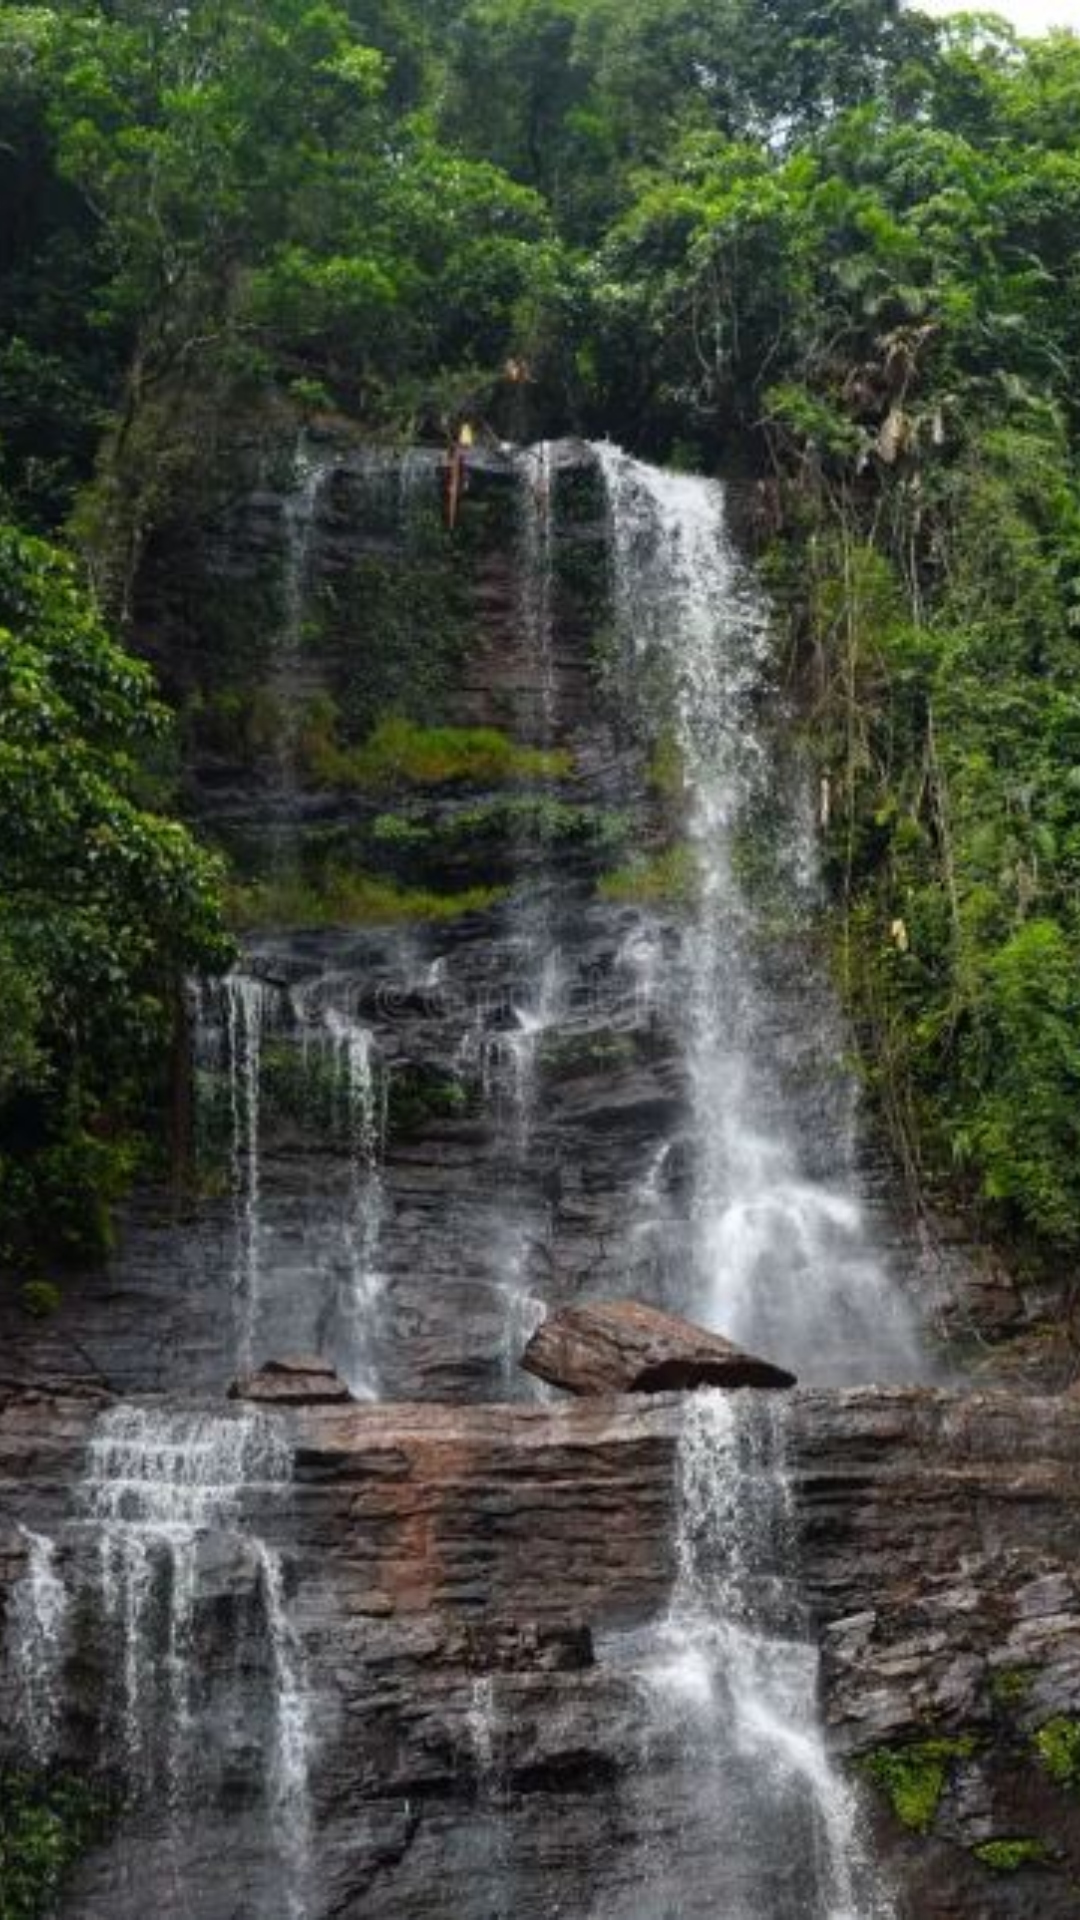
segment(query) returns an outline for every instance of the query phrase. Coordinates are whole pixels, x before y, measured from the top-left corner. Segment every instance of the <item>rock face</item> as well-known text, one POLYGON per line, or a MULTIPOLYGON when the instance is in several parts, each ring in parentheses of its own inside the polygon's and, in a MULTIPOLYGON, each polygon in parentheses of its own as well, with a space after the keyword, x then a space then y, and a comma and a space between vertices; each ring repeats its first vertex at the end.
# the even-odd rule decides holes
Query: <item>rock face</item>
MULTIPOLYGON (((311 1703, 309 1910, 316 1919, 488 1920, 501 1911, 546 1920, 555 1912, 641 1920, 657 1861, 676 1861, 679 1910, 691 1920, 714 1920, 727 1887, 712 1838, 712 1809, 670 1726, 654 1723, 640 1665, 674 1581, 671 1529, 682 1399, 544 1408, 327 1407, 276 1416, 294 1436, 294 1481, 286 1506, 254 1487, 247 1521, 280 1549, 311 1703)), ((1080 1863, 1080 1800, 1067 1762, 1080 1728, 1080 1407, 1050 1400, 1035 1426, 1019 1397, 869 1389, 778 1398, 800 1528, 799 1562, 824 1649, 823 1698, 837 1748, 848 1757, 905 1920, 1009 1920, 1072 1915, 1080 1863), (926 1831, 905 1827, 882 1783, 908 1777, 919 1791, 897 1804, 926 1831)), ((252 1568, 211 1537, 196 1628, 205 1687, 229 1690, 244 1738, 231 1748, 228 1796, 201 1807, 197 1835, 164 1831, 165 1807, 124 1814, 110 1840, 81 1864, 59 1910, 64 1920, 218 1919, 280 1912, 282 1866, 260 1851, 259 1701, 267 1673, 250 1625, 252 1568), (238 1643, 249 1649, 238 1682, 230 1679, 238 1643)), ((9 1395, 0 1412, 0 1600, 9 1628, 29 1549, 20 1524, 54 1531, 61 1573, 84 1548, 69 1521, 79 1464, 100 1409, 92 1398, 9 1395)), ((110 1684, 92 1608, 85 1608, 68 1652, 61 1760, 84 1765, 110 1684)), ((763 1917, 803 1915, 780 1845, 765 1868, 763 1917)), ((12 1761, 16 1707, 5 1667, 0 1767, 12 1761)))
POLYGON ((738 1388, 788 1389, 797 1385, 794 1375, 741 1351, 733 1344, 674 1315, 633 1302, 611 1302, 571 1308, 550 1316, 535 1333, 521 1361, 526 1370, 545 1382, 580 1396, 687 1391, 703 1388, 738 1388))
MULTIPOLYGON (((678 907, 633 893, 673 866, 671 803, 612 637, 609 528, 594 456, 573 442, 524 458, 479 454, 453 541, 440 522, 440 453, 385 454, 328 431, 248 446, 154 537, 137 587, 137 631, 188 716, 187 799, 255 888, 244 971, 192 1004, 192 1164, 132 1203, 110 1268, 69 1285, 58 1315, 39 1324, 0 1297, 0 1773, 50 1766, 118 1788, 112 1832, 78 1867, 57 1908, 62 1920, 553 1920, 711 1920, 724 1911, 805 1920, 804 1847, 779 1836, 753 1887, 734 1885, 710 1794, 673 1713, 658 1716, 657 1659, 668 1690, 682 1431, 694 1406, 661 1388, 791 1380, 669 1317, 698 1309, 688 1294, 693 1115, 680 1037, 678 907), (380 717, 405 713, 417 729, 484 729, 493 757, 448 780, 430 741, 410 777, 349 758, 380 717), (635 1392, 637 1399, 491 1405, 532 1391, 518 1359, 544 1313, 531 1365, 577 1394, 635 1392), (127 1441, 107 1428, 114 1397, 134 1401, 127 1441), (366 881, 326 907, 327 878, 359 873, 366 881), (263 927, 257 908, 276 886, 286 905, 263 927), (598 1306, 624 1290, 651 1308, 598 1306), (254 1368, 262 1354, 321 1355, 254 1368)), ((1015 1396, 842 1389, 748 1397, 783 1437, 784 1550, 809 1602, 797 1626, 822 1653, 823 1706, 909 1920, 1065 1920, 1080 1877, 1080 1405, 1015 1396)), ((992 1339, 1038 1324, 1046 1309, 994 1268, 975 1278, 959 1231, 924 1264, 892 1171, 879 1153, 851 1164, 850 1088, 821 970, 788 928, 754 943, 750 962, 773 1079, 810 1181, 863 1176, 878 1234, 907 1282, 992 1339)))
POLYGON ((326 1362, 312 1357, 268 1361, 257 1373, 240 1377, 229 1390, 229 1398, 259 1405, 282 1407, 305 1407, 349 1404, 352 1399, 349 1389, 326 1362))
MULTIPOLYGON (((500 1400, 529 1391, 517 1359, 540 1315, 625 1293, 679 1313, 698 1310, 687 1290, 688 1093, 679 1053, 678 914, 663 898, 642 909, 625 874, 671 837, 634 700, 611 649, 610 532, 595 456, 573 440, 548 448, 543 474, 501 453, 478 455, 455 538, 442 528, 439 451, 390 456, 329 433, 302 442, 239 447, 234 470, 154 537, 139 584, 138 635, 192 721, 185 776, 189 806, 258 886, 272 883, 275 857, 293 878, 278 924, 251 929, 245 979, 201 999, 193 1018, 198 1161, 191 1182, 136 1197, 109 1270, 80 1278, 51 1322, 33 1323, 0 1298, 0 1343, 21 1378, 62 1382, 89 1374, 119 1394, 169 1392, 182 1354, 185 1386, 220 1393, 256 1353, 322 1353, 349 1382, 393 1398, 500 1400), (410 703, 437 725, 494 730, 519 746, 560 755, 548 778, 384 779, 371 785, 322 777, 328 726, 351 736, 410 703), (329 861, 415 897, 483 894, 473 911, 350 924, 318 911, 318 888, 299 879, 329 861), (380 1292, 362 1352, 351 1351, 358 1249, 380 1292), (234 1298, 242 1291, 259 1316, 246 1356, 234 1298), (284 778, 282 737, 299 762, 284 778), (258 1228, 244 1214, 255 1181, 258 1228), (301 607, 301 645, 286 632, 301 607)), ((772 1010, 766 1041, 810 1178, 830 1182, 849 1151, 850 1088, 834 1068, 842 1049, 818 969, 794 937, 762 944, 757 988, 772 1010)), ((939 1305, 941 1265, 926 1260, 898 1186, 879 1157, 866 1169, 878 1237, 939 1305)), ((965 1266, 957 1252, 947 1290, 965 1294, 965 1266)), ((993 1325, 1009 1322, 997 1285, 993 1325)))

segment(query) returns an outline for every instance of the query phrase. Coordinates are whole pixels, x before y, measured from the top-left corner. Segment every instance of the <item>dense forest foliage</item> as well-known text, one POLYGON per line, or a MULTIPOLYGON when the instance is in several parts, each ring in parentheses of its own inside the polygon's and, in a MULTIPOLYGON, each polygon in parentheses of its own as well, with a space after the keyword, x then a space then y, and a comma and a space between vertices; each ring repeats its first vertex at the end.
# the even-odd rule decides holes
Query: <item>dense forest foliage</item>
POLYGON ((937 23, 890 0, 173 0, 169 0, 64 0, 0 8, 0 752, 7 826, 0 858, 0 1147, 35 1146, 6 1156, 0 1252, 32 1264, 33 1222, 70 1190, 113 1180, 131 1142, 123 1118, 183 967, 224 960, 212 864, 153 808, 168 801, 160 716, 143 672, 116 648, 53 542, 81 553, 106 615, 118 623, 162 493, 198 454, 196 395, 237 413, 271 399, 300 413, 341 412, 387 438, 445 437, 465 415, 508 435, 602 431, 654 456, 754 477, 759 534, 821 778, 841 973, 864 1040, 870 1075, 914 1180, 955 1189, 1040 1257, 1066 1255, 1080 1240, 1080 493, 1077 471, 1080 303, 1080 42, 1066 34, 1024 44, 989 14, 937 23))

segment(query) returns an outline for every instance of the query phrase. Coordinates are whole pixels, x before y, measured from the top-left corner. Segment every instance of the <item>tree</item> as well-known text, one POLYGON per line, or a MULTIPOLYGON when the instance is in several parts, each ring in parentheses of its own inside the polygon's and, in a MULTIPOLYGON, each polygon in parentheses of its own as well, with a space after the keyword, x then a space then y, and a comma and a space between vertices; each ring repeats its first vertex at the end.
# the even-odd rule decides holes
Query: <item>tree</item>
POLYGON ((106 1227, 103 1205, 131 1166, 137 1116, 161 1070, 186 970, 226 967, 233 952, 220 920, 218 861, 199 849, 183 827, 146 804, 146 760, 167 732, 167 715, 154 698, 151 673, 112 642, 79 585, 72 561, 40 541, 0 525, 0 810, 6 823, 0 849, 0 978, 8 988, 0 1040, 0 1253, 15 1261, 44 1243, 74 1254, 95 1249, 106 1227))

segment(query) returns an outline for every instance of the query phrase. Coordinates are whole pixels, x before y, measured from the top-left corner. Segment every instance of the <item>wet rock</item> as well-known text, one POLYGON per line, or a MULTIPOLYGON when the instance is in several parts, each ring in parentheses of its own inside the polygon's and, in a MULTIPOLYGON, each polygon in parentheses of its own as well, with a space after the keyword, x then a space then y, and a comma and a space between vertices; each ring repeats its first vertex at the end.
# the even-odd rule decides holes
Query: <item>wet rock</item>
POLYGON ((269 1361, 255 1373, 238 1378, 229 1389, 229 1398, 262 1405, 304 1407, 351 1404, 353 1397, 348 1388, 328 1363, 312 1356, 269 1361))
MULTIPOLYGON (((642 1920, 635 1872, 651 1847, 678 1837, 680 1893, 688 1920, 710 1920, 719 1898, 713 1829, 676 1731, 658 1738, 640 1668, 674 1581, 671 1521, 682 1405, 665 1396, 535 1407, 321 1405, 297 1410, 289 1489, 250 1488, 248 1525, 283 1545, 289 1595, 319 1725, 311 1779, 318 1874, 310 1911, 378 1920, 484 1920, 503 1907, 527 1920, 591 1912, 642 1920)), ((906 1829, 878 1786, 865 1799, 904 1919, 1015 1920, 1072 1914, 1080 1868, 1080 1797, 1053 1778, 1038 1744, 1043 1728, 1080 1721, 1080 1405, 1065 1397, 1039 1406, 1019 1395, 870 1389, 800 1393, 773 1402, 786 1428, 787 1469, 801 1534, 801 1576, 823 1644, 823 1701, 835 1748, 865 1785, 864 1759, 925 1750, 943 1781, 929 1832, 906 1829), (994 1874, 975 1851, 1001 1837, 1045 1842, 1050 1858, 1036 1873, 994 1874)), ((80 1867, 58 1910, 66 1920, 202 1920, 279 1909, 259 1815, 268 1692, 253 1562, 225 1537, 200 1549, 199 1653, 216 1687, 236 1672, 236 1644, 247 1650, 235 1685, 252 1738, 230 1753, 229 1793, 178 1841, 183 1899, 160 1869, 161 1832, 153 1809, 128 1813, 114 1837, 80 1867)), ((100 1569, 72 1502, 98 1412, 92 1399, 21 1391, 0 1396, 0 1616, 26 1568, 25 1525, 56 1536, 61 1572, 81 1553, 90 1599, 100 1569)), ((91 1604, 77 1613, 60 1763, 82 1767, 107 1638, 91 1604)), ((10 1670, 0 1681, 0 1768, 20 1764, 10 1670)), ((799 1914, 799 1890, 778 1885, 769 1913, 799 1914)))
POLYGON ((521 1365, 543 1381, 580 1396, 691 1391, 706 1388, 738 1388, 789 1389, 796 1385, 795 1376, 674 1315, 633 1302, 613 1302, 570 1308, 548 1318, 530 1341, 521 1365))

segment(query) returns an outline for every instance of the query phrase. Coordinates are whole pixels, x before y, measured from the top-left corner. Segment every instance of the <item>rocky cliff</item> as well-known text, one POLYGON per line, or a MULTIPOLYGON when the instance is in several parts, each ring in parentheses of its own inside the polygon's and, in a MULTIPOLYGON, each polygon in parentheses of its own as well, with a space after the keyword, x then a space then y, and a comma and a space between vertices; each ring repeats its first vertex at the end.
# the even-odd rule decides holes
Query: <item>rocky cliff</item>
MULTIPOLYGON (((245 1523, 282 1547, 312 1705, 310 1876, 318 1913, 416 1916, 713 1914, 716 1910, 715 1812, 643 1678, 648 1630, 664 1617, 675 1577, 671 1522, 682 1400, 674 1396, 553 1409, 403 1406, 282 1414, 296 1463, 288 1494, 255 1493, 245 1523), (678 1909, 655 1886, 659 1869, 678 1859, 678 1909)), ((1067 1400, 1046 1403, 1035 1426, 1027 1402, 1011 1396, 869 1389, 795 1395, 788 1410, 788 1465, 800 1517, 800 1568, 823 1649, 823 1702, 836 1747, 856 1765, 879 1849, 902 1891, 902 1913, 982 1916, 1073 1913, 1080 1844, 1075 1768, 1080 1739, 1079 1410, 1067 1400)), ((62 1908, 69 1916, 251 1912, 276 1882, 245 1822, 266 1792, 257 1740, 231 1747, 227 1796, 201 1807, 198 1832, 171 1829, 167 1804, 120 1816, 105 1845, 83 1861, 62 1908)), ((71 1500, 96 1403, 8 1392, 0 1428, 5 1533, 0 1549, 6 1611, 27 1557, 18 1522, 55 1529, 63 1561, 82 1552, 71 1500)), ((250 1627, 252 1567, 211 1533, 196 1630, 210 1690, 260 1689, 258 1658, 237 1677, 229 1671, 250 1627)), ((84 1619, 68 1648, 61 1760, 78 1769, 109 1690, 84 1619)), ((766 1912, 803 1913, 794 1862, 781 1851, 765 1871, 766 1912)), ((9 1672, 5 1746, 17 1720, 9 1672)))
POLYGON ((94 1785, 95 1833, 58 1898, 63 1920, 360 1916, 636 1920, 834 1913, 986 1916, 1074 1912, 1080 1869, 1080 1598, 1074 1578, 1079 1411, 1069 1399, 852 1383, 874 1373, 960 1379, 966 1358, 1022 1332, 1035 1354, 1044 1307, 952 1231, 930 1236, 858 1107, 824 959, 806 802, 784 703, 735 559, 710 572, 722 527, 702 482, 671 488, 580 444, 476 453, 454 531, 444 523, 440 455, 379 453, 325 427, 244 441, 157 531, 138 582, 136 624, 184 718, 187 801, 233 858, 244 967, 190 999, 190 1068, 176 1089, 173 1165, 131 1205, 110 1268, 70 1288, 53 1319, 5 1321, 0 1416, 1 1770, 94 1785), (713 1428, 674 1394, 553 1405, 517 1364, 543 1316, 626 1296, 702 1319, 789 1374, 832 1383, 788 1396, 737 1393, 713 1428), (321 1356, 256 1405, 225 1400, 236 1374, 296 1352, 321 1356), (776 1352, 747 1337, 769 1290, 792 1306, 776 1352), (729 1325, 701 1276, 708 1264, 749 1283, 722 1296, 748 1323, 729 1325), (883 1338, 893 1309, 923 1340, 883 1338), (739 619, 704 628, 725 590, 739 619), (682 662, 660 644, 668 621, 687 644, 682 662))

